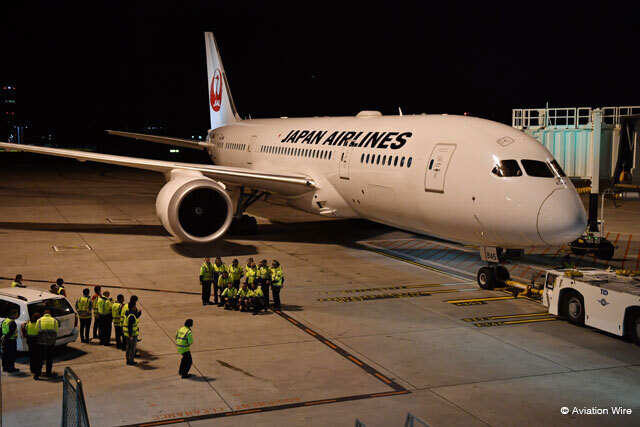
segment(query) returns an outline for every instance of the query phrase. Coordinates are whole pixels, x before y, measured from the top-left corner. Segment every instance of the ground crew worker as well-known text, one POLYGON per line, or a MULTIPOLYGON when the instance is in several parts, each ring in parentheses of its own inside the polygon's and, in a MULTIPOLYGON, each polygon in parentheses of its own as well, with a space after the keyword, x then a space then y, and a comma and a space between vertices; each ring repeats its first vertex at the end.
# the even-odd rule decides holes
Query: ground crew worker
POLYGON ((253 284, 257 277, 258 269, 254 262, 253 258, 248 258, 247 263, 244 269, 245 273, 245 282, 251 290, 251 285, 253 284))
POLYGON ((231 310, 233 309, 238 310, 237 305, 238 300, 237 295, 238 291, 233 285, 232 281, 229 278, 227 288, 223 290, 222 296, 225 301, 225 310, 231 310))
POLYGON ((57 294, 66 297, 66 291, 63 285, 64 285, 64 281, 62 278, 58 278, 56 281, 57 289, 57 294))
POLYGON ((210 300, 211 292, 211 287, 213 280, 214 272, 214 268, 210 261, 210 257, 206 257, 200 269, 199 277, 202 288, 202 305, 214 305, 210 300))
POLYGON ((264 304, 264 296, 261 288, 254 283, 250 292, 251 304, 251 308, 253 312, 252 315, 258 315, 264 304))
POLYGON ((271 268, 271 276, 270 283, 274 301, 274 310, 281 310, 280 292, 283 286, 284 278, 282 270, 278 261, 277 260, 273 260, 271 268))
POLYGON ((136 354, 136 349, 139 336, 139 318, 142 313, 137 310, 136 301, 129 301, 128 308, 124 318, 123 330, 123 334, 127 341, 126 354, 126 365, 137 365, 134 359, 136 354))
POLYGON ((241 312, 245 312, 250 310, 251 296, 251 290, 248 288, 246 283, 244 283, 241 288, 238 292, 237 296, 238 300, 238 304, 241 312))
MULTIPOLYGON (((128 304, 124 304, 121 310, 121 316, 123 327, 124 329, 124 325, 126 320, 126 314, 129 308, 129 305, 134 302, 137 303, 139 298, 135 295, 131 295, 130 299, 128 304)), ((125 337, 124 341, 124 345, 122 349, 122 350, 126 351, 126 346, 128 341, 125 337)), ((138 310, 138 318, 142 314, 142 310, 138 310)), ((123 332, 124 334, 124 330, 123 328, 123 332)))
POLYGON ((223 293, 226 289, 229 283, 233 283, 232 282, 228 275, 227 271, 223 271, 220 275, 217 282, 217 292, 219 292, 220 296, 220 302, 217 306, 221 306, 225 305, 225 301, 224 298, 223 293))
POLYGON ((94 324, 93 327, 93 338, 95 339, 99 338, 99 333, 98 335, 99 327, 99 319, 98 312, 97 301, 101 294, 101 286, 94 286, 94 294, 91 298, 93 309, 94 324))
POLYGON ((264 302, 263 306, 265 311, 267 311, 269 304, 269 289, 271 274, 266 260, 262 260, 259 265, 258 270, 258 277, 257 281, 262 290, 264 302))
MULTIPOLYGON (((38 342, 43 348, 43 357, 46 361, 46 370, 44 376, 49 378, 53 375, 52 371, 53 357, 58 328, 58 321, 52 317, 49 310, 45 310, 44 315, 36 322, 38 331, 38 342)), ((34 378, 40 376, 42 368, 42 359, 34 374, 34 378)))
POLYGON ((193 325, 193 319, 187 319, 183 327, 178 330, 176 334, 176 341, 178 352, 182 357, 179 369, 179 373, 183 379, 191 377, 189 371, 192 365, 192 357, 190 351, 190 347, 193 343, 193 338, 191 328, 193 325))
POLYGON ((22 284, 22 276, 21 274, 17 274, 14 281, 12 282, 11 287, 15 287, 26 288, 27 286, 22 284))
POLYGON ((78 316, 80 320, 80 332, 81 342, 86 343, 90 341, 89 335, 92 316, 92 305, 91 299, 89 295, 91 291, 86 287, 83 291, 83 296, 77 299, 75 305, 78 316))
POLYGON ((11 309, 8 317, 3 320, 2 325, 2 368, 4 372, 11 373, 19 372, 19 369, 15 368, 15 362, 17 355, 17 344, 18 330, 15 320, 19 315, 19 311, 16 309, 11 309))
POLYGON ((112 300, 109 291, 105 291, 98 299, 97 303, 98 309, 99 323, 100 321, 99 332, 100 344, 106 346, 110 345, 111 328, 112 318, 112 300))
POLYGON ((238 291, 240 287, 240 279, 244 276, 244 272, 237 259, 233 259, 232 264, 228 269, 229 277, 232 279, 233 285, 238 291))
POLYGON ((34 376, 35 381, 39 379, 39 375, 36 374, 38 367, 42 365, 42 347, 37 343, 38 333, 38 329, 37 322, 40 317, 40 313, 33 313, 30 319, 30 321, 22 325, 22 334, 24 338, 26 338, 29 350, 30 360, 30 371, 34 376))
POLYGON ((218 306, 223 306, 223 301, 221 295, 219 301, 219 296, 226 286, 226 284, 221 288, 219 288, 218 283, 220 277, 221 277, 222 273, 227 271, 226 265, 222 261, 220 257, 216 257, 214 264, 214 272, 213 276, 214 290, 213 289, 214 295, 214 304, 218 304, 218 306))
POLYGON ((124 296, 121 294, 119 294, 115 303, 112 304, 112 317, 115 334, 116 348, 121 349, 124 345, 123 335, 122 328, 122 319, 121 312, 124 301, 124 296))

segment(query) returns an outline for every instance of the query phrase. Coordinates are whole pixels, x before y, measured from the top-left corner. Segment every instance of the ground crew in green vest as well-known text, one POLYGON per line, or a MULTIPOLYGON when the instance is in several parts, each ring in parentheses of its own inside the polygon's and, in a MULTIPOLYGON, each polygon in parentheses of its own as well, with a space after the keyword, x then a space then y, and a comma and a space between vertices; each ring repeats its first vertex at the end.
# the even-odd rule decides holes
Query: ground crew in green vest
POLYGON ((263 307, 264 303, 264 296, 261 288, 254 282, 251 289, 250 294, 251 304, 251 308, 253 312, 253 315, 258 315, 263 307))
POLYGON ((252 285, 255 281, 257 277, 258 269, 254 262, 253 258, 248 258, 247 262, 244 268, 245 276, 245 282, 251 290, 252 285))
POLYGON ((241 288, 238 292, 237 296, 238 300, 238 304, 241 312, 246 312, 250 310, 251 298, 251 290, 248 288, 246 283, 243 283, 241 288))
POLYGON ((63 296, 66 297, 66 291, 64 287, 64 280, 61 278, 56 279, 57 291, 58 294, 63 296))
POLYGON ((211 291, 211 286, 213 281, 214 271, 214 267, 211 263, 209 257, 206 257, 200 269, 199 279, 201 284, 202 290, 201 296, 203 305, 211 305, 215 304, 210 301, 211 291))
POLYGON ((11 287, 15 287, 26 288, 27 286, 22 284, 22 276, 21 274, 17 274, 14 281, 12 282, 11 287))
POLYGON ((38 335, 38 331, 37 320, 41 317, 39 313, 36 312, 31 315, 30 321, 22 325, 22 335, 26 340, 29 348, 30 364, 30 372, 34 375, 34 379, 38 381, 39 377, 35 375, 38 370, 38 366, 42 366, 42 349, 37 341, 38 335))
MULTIPOLYGON (((44 376, 49 378, 53 375, 52 370, 54 350, 55 348, 55 338, 51 340, 47 339, 46 342, 43 342, 43 337, 51 336, 55 337, 58 331, 58 321, 52 317, 49 310, 45 310, 44 315, 36 321, 38 332, 38 341, 43 348, 43 357, 46 361, 46 370, 44 376)), ((42 359, 34 374, 34 378, 38 379, 41 373, 42 367, 42 359)))
POLYGON ((139 318, 141 314, 137 309, 137 305, 136 301, 130 301, 124 317, 123 334, 127 342, 126 355, 126 365, 136 365, 137 363, 134 359, 136 355, 136 349, 139 338, 139 318))
POLYGON ((238 290, 234 287, 232 282, 229 277, 227 288, 223 290, 222 296, 225 302, 225 310, 238 310, 237 304, 238 302, 237 293, 238 295, 238 290))
POLYGON ((83 291, 83 296, 77 299, 75 305, 78 316, 80 320, 80 337, 82 343, 88 343, 90 340, 89 334, 92 316, 92 311, 93 305, 91 301, 90 294, 90 290, 86 287, 83 291))
POLYGON ((99 338, 99 323, 100 325, 99 319, 97 303, 100 296, 102 292, 101 290, 101 286, 94 286, 94 294, 91 299, 93 310, 94 323, 93 328, 93 339, 99 338))
POLYGON ((214 264, 214 271, 213 278, 214 290, 213 288, 214 296, 214 304, 221 306, 223 305, 223 301, 221 295, 219 301, 219 296, 226 287, 226 284, 221 288, 218 286, 219 280, 222 275, 222 273, 227 271, 226 265, 222 261, 220 257, 216 257, 214 264))
POLYGON ((224 306, 225 304, 225 300, 223 295, 222 295, 230 283, 232 284, 232 280, 230 279, 227 271, 223 271, 220 275, 217 282, 217 288, 220 295, 220 301, 218 305, 219 306, 224 306))
POLYGON ((112 300, 109 291, 105 291, 98 299, 97 303, 99 320, 100 324, 99 329, 100 344, 106 346, 112 345, 110 343, 112 316, 112 300))
POLYGON ((258 274, 257 283, 261 288, 264 296, 263 297, 264 301, 263 305, 266 312, 269 305, 269 288, 271 277, 271 273, 269 268, 267 264, 267 260, 262 260, 258 267, 258 274))
POLYGON ((116 302, 112 303, 112 317, 115 334, 116 348, 121 350, 124 346, 123 331, 122 325, 123 325, 121 313, 122 308, 124 304, 124 297, 122 294, 118 294, 116 302))
POLYGON ((271 268, 271 276, 270 283, 274 301, 274 310, 281 310, 280 292, 283 286, 284 278, 282 270, 278 261, 277 260, 273 260, 271 268))
POLYGON ((240 287, 240 279, 244 276, 244 272, 242 266, 239 266, 239 263, 237 259, 233 259, 232 264, 228 268, 229 277, 232 279, 233 285, 238 291, 240 287))
MULTIPOLYGON (((137 305, 138 299, 139 298, 135 295, 131 295, 130 299, 128 304, 124 304, 121 310, 121 316, 123 327, 123 335, 124 333, 124 327, 126 319, 126 314, 129 308, 129 304, 133 303, 134 301, 137 305)), ((124 342, 124 348, 121 349, 126 352, 126 348, 128 340, 125 337, 124 342)), ((142 314, 142 310, 138 310, 138 318, 142 314)))
POLYGON ((2 369, 4 372, 11 373, 19 372, 19 369, 15 368, 15 362, 17 355, 17 342, 18 332, 17 325, 15 321, 19 315, 19 309, 12 308, 8 314, 8 317, 3 320, 2 325, 2 369))
POLYGON ((176 332, 176 341, 178 352, 182 357, 179 369, 179 373, 183 379, 191 377, 189 371, 192 365, 192 358, 190 350, 190 347, 193 343, 193 338, 191 329, 193 325, 193 319, 187 319, 184 324, 185 325, 176 332))

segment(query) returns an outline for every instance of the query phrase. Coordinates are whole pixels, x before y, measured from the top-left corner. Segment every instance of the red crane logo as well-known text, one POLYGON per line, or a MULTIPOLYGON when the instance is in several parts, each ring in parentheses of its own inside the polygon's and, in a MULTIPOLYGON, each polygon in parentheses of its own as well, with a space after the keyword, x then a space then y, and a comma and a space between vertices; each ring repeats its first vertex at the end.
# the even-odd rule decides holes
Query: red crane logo
POLYGON ((222 78, 220 70, 216 69, 213 76, 211 83, 210 94, 210 103, 213 110, 217 112, 220 110, 222 98, 222 78))

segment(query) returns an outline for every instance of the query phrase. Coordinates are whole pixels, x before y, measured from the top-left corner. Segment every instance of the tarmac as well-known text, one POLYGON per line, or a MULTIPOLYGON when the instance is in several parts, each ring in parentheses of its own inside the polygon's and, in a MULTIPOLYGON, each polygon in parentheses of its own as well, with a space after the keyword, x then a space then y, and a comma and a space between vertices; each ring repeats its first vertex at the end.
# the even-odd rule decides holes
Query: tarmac
MULTIPOLYGON (((18 357, 19 374, 2 374, 2 426, 59 426, 62 414, 62 372, 68 366, 81 378, 91 426, 168 425, 353 426, 357 418, 367 426, 402 426, 409 411, 432 426, 519 425, 640 425, 640 348, 617 337, 588 328, 579 328, 548 314, 538 302, 499 291, 481 291, 470 276, 407 257, 382 242, 414 240, 449 247, 450 243, 429 239, 362 220, 325 219, 293 210, 277 203, 256 202, 249 211, 258 218, 259 233, 252 236, 228 236, 208 245, 179 244, 161 226, 155 214, 155 196, 165 182, 158 173, 15 153, 0 153, 0 283, 8 286, 15 273, 22 273, 29 288, 46 289, 59 277, 65 278, 68 298, 73 304, 84 288, 99 284, 114 295, 138 295, 141 310, 138 366, 126 366, 124 353, 112 347, 76 342, 58 350, 53 368, 59 377, 35 382, 29 374, 28 355, 18 357), (253 315, 201 304, 198 270, 204 256, 221 256, 226 263, 237 257, 243 266, 248 257, 280 261, 286 278, 282 292, 283 310, 253 315), (194 319, 191 379, 179 378, 175 334, 187 318, 194 319), (571 412, 606 408, 610 414, 590 415, 571 412), (612 415, 612 406, 632 410, 630 415, 612 415)), ((632 266, 640 228, 640 202, 627 201, 621 208, 605 207, 606 231, 622 234, 614 260, 632 266)))

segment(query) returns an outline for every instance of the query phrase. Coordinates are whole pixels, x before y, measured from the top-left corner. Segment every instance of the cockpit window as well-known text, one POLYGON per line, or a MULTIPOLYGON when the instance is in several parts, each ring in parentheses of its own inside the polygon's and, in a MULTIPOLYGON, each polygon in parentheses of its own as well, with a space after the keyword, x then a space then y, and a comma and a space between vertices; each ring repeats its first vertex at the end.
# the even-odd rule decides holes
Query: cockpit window
POLYGON ((550 165, 557 177, 566 177, 566 175, 565 173, 556 160, 553 160, 550 164, 550 165))
POLYGON ((536 177, 546 177, 553 178, 554 175, 550 167, 546 162, 534 160, 521 160, 523 166, 526 172, 529 176, 536 177))
POLYGON ((522 171, 517 161, 515 160, 503 160, 496 164, 492 171, 492 173, 500 177, 511 177, 522 176, 522 171))

